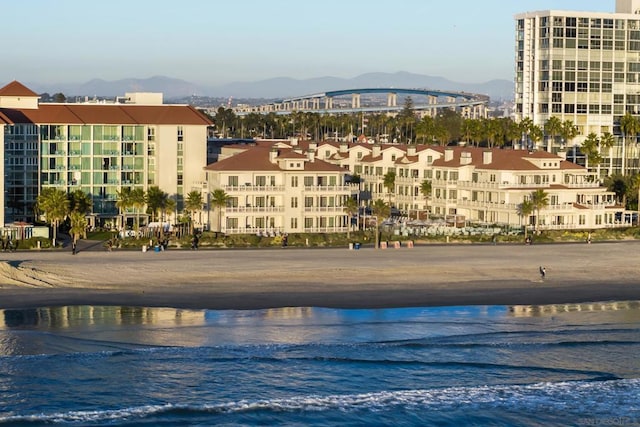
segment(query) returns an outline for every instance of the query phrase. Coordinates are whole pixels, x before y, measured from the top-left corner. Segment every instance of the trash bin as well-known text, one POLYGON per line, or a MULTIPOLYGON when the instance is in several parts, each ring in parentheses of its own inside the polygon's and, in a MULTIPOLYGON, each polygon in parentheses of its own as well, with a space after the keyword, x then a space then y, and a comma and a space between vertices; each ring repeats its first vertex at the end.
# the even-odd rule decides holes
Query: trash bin
POLYGON ((142 252, 147 252, 147 245, 143 245, 142 248, 142 252))
POLYGON ((357 250, 361 249, 360 248, 360 243, 355 243, 354 245, 354 249, 357 250))
POLYGON ((353 243, 349 243, 349 250, 353 250, 354 246, 354 245, 353 243))
POLYGON ((159 245, 155 245, 154 248, 154 252, 160 252, 160 247, 159 245))

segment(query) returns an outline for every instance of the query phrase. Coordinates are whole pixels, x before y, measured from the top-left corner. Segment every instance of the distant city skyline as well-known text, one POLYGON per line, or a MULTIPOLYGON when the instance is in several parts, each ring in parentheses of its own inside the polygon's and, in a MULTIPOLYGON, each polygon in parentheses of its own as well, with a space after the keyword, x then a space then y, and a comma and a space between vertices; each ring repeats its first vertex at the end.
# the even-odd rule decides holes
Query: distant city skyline
POLYGON ((347 78, 370 72, 392 72, 402 71, 442 77, 458 82, 477 83, 497 79, 513 79, 514 61, 514 15, 521 12, 551 9, 614 12, 616 0, 469 0, 449 1, 401 0, 391 3, 381 1, 337 0, 298 2, 291 0, 186 1, 181 3, 165 0, 114 0, 107 2, 89 2, 77 0, 33 0, 28 2, 10 2, 3 6, 3 31, 9 43, 3 50, 0 84, 15 80, 45 84, 84 82, 94 78, 113 80, 161 75, 212 86, 241 81, 255 81, 278 77, 305 79, 328 76, 347 78))

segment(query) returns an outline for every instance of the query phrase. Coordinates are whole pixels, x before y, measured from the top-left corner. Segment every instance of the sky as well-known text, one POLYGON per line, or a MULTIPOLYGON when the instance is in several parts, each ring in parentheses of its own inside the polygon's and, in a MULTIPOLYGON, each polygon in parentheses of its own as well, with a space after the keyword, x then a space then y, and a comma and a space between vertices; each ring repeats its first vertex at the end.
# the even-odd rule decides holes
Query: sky
POLYGON ((552 9, 614 12, 616 0, 273 0, 30 0, 5 2, 2 7, 4 41, 0 58, 0 86, 13 80, 43 84, 82 83, 97 78, 108 80, 165 76, 210 86, 242 81, 248 82, 280 77, 303 79, 328 76, 350 78, 366 73, 407 71, 412 73, 444 77, 457 82, 480 83, 495 79, 513 79, 515 13, 552 9))

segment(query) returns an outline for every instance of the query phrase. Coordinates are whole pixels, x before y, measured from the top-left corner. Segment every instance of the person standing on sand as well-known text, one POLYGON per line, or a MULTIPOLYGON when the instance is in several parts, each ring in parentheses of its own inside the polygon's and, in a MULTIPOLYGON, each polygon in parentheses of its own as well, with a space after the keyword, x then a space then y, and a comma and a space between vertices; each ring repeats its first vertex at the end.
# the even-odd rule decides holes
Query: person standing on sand
POLYGON ((546 276, 546 268, 542 266, 540 266, 539 269, 540 275, 542 280, 544 280, 546 276))

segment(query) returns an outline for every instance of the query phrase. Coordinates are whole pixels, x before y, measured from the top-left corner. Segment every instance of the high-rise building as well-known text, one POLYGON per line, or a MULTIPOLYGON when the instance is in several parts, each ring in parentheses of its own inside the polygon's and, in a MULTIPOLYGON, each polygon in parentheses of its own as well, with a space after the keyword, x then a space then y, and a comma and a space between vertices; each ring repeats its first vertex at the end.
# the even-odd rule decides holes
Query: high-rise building
POLYGON ((185 196, 191 191, 204 189, 206 159, 207 129, 212 123, 206 116, 191 106, 163 104, 161 94, 143 93, 126 94, 124 102, 40 103, 38 94, 16 81, 0 88, 0 141, 4 142, 0 154, 0 165, 4 179, 0 181, 0 219, 5 225, 17 222, 34 222, 34 203, 43 188, 57 188, 69 193, 80 190, 90 196, 93 202, 93 225, 117 224, 120 212, 117 204, 117 193, 126 187, 145 191, 155 185, 176 201, 176 209, 181 210, 185 196))
POLYGON ((571 160, 571 151, 580 146, 587 136, 592 133, 599 137, 607 132, 616 136, 616 142, 611 151, 602 153, 605 158, 605 166, 602 170, 611 172, 636 173, 640 170, 640 157, 637 144, 627 142, 620 131, 620 120, 625 114, 640 115, 640 0, 617 0, 615 13, 548 10, 516 14, 516 45, 515 112, 517 121, 528 118, 536 125, 542 127, 552 117, 573 122, 578 129, 578 136, 569 141, 547 136, 541 143, 550 153, 566 149, 571 160))

